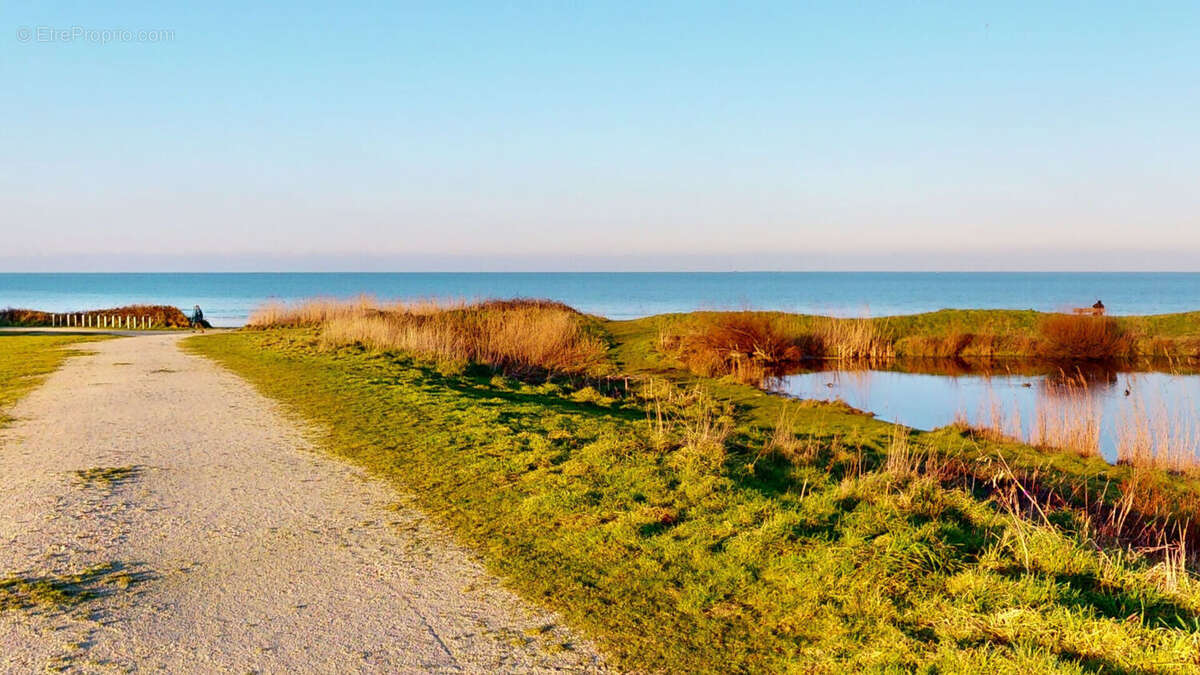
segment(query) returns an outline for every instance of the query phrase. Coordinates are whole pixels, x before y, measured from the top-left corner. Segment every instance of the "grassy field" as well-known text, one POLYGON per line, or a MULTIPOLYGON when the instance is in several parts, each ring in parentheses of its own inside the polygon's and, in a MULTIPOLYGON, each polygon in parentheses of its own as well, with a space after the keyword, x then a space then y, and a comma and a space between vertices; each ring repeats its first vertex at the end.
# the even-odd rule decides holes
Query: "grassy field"
POLYGON ((1200 590, 1187 568, 1189 531, 1182 515, 1195 513, 1197 483, 1187 477, 989 439, 964 428, 914 434, 837 405, 788 401, 727 379, 715 380, 690 374, 660 350, 662 322, 691 321, 685 316, 606 324, 607 374, 512 378, 491 367, 438 356, 322 339, 320 327, 273 329, 190 338, 188 348, 219 361, 320 429, 319 443, 404 489, 520 593, 560 612, 623 668, 664 671, 831 672, 858 670, 949 672, 1193 672, 1200 667, 1200 590))
POLYGON ((4 332, 0 332, 0 426, 5 420, 4 411, 23 395, 36 386, 46 374, 54 371, 73 351, 64 347, 82 342, 105 339, 105 336, 85 336, 64 334, 48 335, 38 335, 4 332))

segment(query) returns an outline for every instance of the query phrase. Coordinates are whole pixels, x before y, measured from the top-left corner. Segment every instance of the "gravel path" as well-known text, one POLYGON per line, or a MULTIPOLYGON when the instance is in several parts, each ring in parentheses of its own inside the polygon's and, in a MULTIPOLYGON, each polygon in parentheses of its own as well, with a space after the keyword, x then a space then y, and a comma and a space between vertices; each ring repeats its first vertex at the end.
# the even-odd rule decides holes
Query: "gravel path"
POLYGON ((555 617, 526 604, 502 588, 465 552, 437 531, 393 489, 344 464, 314 452, 295 425, 248 384, 209 361, 178 350, 179 334, 114 339, 87 346, 96 353, 73 358, 10 411, 18 420, 0 432, 0 574, 60 583, 65 607, 42 605, 0 611, 0 672, 60 668, 91 672, 146 670, 178 672, 334 672, 587 670, 601 667, 594 649, 559 625, 555 617))

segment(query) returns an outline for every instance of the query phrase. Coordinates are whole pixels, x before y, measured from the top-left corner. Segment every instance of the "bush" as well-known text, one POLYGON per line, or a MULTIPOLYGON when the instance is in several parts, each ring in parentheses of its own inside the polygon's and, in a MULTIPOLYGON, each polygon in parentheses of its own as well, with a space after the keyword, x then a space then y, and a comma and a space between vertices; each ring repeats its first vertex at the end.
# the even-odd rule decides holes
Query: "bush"
POLYGON ((1100 360, 1126 357, 1130 355, 1135 342, 1124 331, 1115 318, 1083 315, 1072 315, 1056 314, 1045 318, 1038 328, 1042 339, 1040 347, 1041 355, 1048 358, 1090 360, 1100 360))

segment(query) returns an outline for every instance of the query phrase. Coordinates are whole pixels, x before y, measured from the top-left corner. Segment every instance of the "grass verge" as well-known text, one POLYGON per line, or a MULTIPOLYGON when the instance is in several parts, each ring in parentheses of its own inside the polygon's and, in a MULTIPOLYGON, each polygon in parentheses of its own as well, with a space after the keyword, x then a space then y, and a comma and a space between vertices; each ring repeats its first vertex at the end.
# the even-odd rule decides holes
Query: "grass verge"
POLYGON ((57 369, 65 359, 79 352, 63 348, 71 345, 108 338, 103 336, 59 334, 42 335, 0 332, 0 426, 6 421, 4 411, 26 393, 37 386, 47 374, 57 369))

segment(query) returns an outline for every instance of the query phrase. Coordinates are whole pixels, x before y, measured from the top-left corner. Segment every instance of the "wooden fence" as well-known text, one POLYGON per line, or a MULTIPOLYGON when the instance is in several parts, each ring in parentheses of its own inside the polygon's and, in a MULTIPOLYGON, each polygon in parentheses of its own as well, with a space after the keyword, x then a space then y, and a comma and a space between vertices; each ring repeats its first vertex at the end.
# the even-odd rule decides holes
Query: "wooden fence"
POLYGON ((82 312, 76 313, 52 313, 50 325, 54 327, 67 327, 142 330, 168 327, 165 323, 152 316, 146 315, 137 316, 128 314, 123 315, 111 314, 94 314, 82 312))

